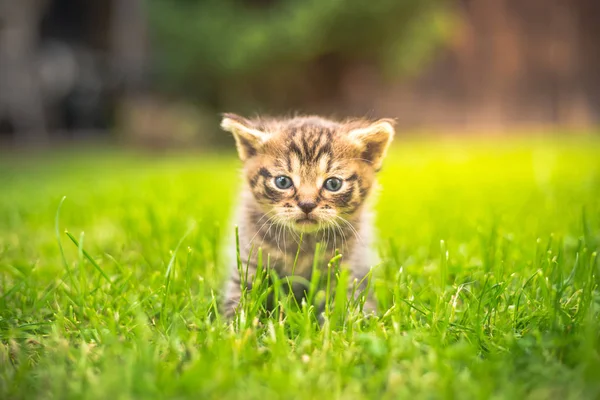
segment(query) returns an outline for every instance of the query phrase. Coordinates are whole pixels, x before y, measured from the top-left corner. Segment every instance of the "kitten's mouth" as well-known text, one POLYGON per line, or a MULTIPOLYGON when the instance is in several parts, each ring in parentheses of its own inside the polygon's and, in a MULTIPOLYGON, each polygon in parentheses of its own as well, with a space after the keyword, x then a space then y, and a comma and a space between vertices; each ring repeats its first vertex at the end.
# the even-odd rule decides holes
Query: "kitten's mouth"
POLYGON ((305 217, 295 220, 295 229, 300 232, 309 233, 314 232, 318 229, 319 225, 317 219, 309 217, 305 217))
POLYGON ((305 225, 316 224, 317 222, 315 219, 307 217, 304 217, 297 220, 296 221, 297 224, 301 225, 305 225))

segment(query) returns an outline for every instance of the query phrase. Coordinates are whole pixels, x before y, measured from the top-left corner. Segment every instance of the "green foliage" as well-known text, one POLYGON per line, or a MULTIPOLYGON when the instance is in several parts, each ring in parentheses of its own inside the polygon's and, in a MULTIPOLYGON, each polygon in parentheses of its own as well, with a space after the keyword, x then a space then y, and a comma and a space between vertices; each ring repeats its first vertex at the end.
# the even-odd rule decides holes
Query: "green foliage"
POLYGON ((200 96, 209 96, 229 79, 260 80, 272 74, 285 74, 301 79, 307 73, 306 69, 323 57, 332 55, 346 61, 357 60, 373 61, 389 72, 401 75, 411 72, 422 65, 436 45, 447 36, 451 20, 447 2, 440 0, 383 0, 375 1, 351 0, 324 0, 234 1, 148 0, 151 26, 157 48, 157 58, 164 81, 181 91, 200 96))
MULTIPOLYGON (((325 321, 321 329, 311 308, 278 295, 281 314, 268 318, 261 314, 268 268, 254 278, 257 289, 245 294, 242 313, 229 325, 214 313, 224 267, 219 252, 222 236, 235 234, 226 222, 236 193, 238 172, 234 155, 152 157, 113 152, 65 154, 31 160, 3 155, 0 167, 0 398, 122 398, 430 398, 597 398, 600 394, 600 304, 598 251, 600 246, 600 140, 582 137, 554 141, 520 140, 485 142, 449 141, 403 141, 391 150, 381 178, 383 188, 378 205, 379 247, 385 260, 374 283, 382 305, 379 317, 366 319, 359 310, 361 304, 348 304, 328 289, 333 282, 311 295, 329 299, 325 321)), ((278 294, 286 282, 275 281, 278 294)), ((268 255, 262 254, 263 265, 269 265, 268 255)), ((335 279, 348 279, 342 272, 335 279)))

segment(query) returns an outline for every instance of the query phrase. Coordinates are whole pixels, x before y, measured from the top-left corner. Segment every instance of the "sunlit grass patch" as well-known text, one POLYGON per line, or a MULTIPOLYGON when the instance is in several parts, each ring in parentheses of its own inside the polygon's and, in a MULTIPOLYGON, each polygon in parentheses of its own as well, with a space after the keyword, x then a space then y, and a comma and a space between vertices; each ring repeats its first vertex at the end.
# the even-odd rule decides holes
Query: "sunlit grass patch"
MULTIPOLYGON (((229 324, 216 311, 224 268, 221 252, 223 236, 235 234, 229 219, 239 182, 236 155, 174 155, 159 157, 107 151, 29 160, 3 157, 0 166, 0 398, 204 398, 387 398, 408 397, 505 398, 530 396, 534 398, 593 398, 600 395, 599 249, 600 241, 600 139, 584 137, 575 139, 482 141, 398 140, 383 169, 378 204, 379 249, 384 259, 373 280, 381 308, 378 318, 364 318, 359 304, 348 304, 343 296, 330 296, 322 327, 309 304, 296 304, 282 293, 285 281, 276 281, 278 312, 268 318, 261 310, 268 286, 246 293, 242 312, 229 324)), ((311 294, 327 298, 327 284, 311 294)), ((262 255, 267 268, 269 255, 262 255)))

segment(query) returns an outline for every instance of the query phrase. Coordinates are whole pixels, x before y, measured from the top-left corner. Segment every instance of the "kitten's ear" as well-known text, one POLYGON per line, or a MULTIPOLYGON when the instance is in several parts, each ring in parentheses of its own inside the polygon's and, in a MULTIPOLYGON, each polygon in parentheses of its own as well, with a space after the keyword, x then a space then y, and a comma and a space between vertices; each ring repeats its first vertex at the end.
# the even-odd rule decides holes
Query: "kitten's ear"
POLYGON ((256 129, 252 121, 235 114, 227 113, 222 116, 221 128, 233 134, 235 139, 240 159, 244 161, 257 154, 258 150, 267 139, 268 135, 256 129))
POLYGON ((349 136, 362 150, 361 158, 370 161, 376 170, 380 169, 387 150, 395 134, 394 125, 394 120, 388 119, 382 119, 372 123, 366 127, 356 129, 349 131, 349 136))

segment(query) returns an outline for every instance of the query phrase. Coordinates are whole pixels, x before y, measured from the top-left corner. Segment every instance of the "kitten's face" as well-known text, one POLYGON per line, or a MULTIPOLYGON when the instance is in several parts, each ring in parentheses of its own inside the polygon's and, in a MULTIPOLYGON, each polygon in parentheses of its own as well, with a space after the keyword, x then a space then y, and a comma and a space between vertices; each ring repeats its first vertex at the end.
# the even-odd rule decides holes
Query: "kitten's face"
POLYGON ((374 182, 375 175, 380 166, 386 150, 394 134, 393 127, 388 119, 375 122, 357 121, 346 123, 339 123, 316 117, 303 117, 285 120, 264 120, 250 121, 236 115, 226 114, 222 123, 223 128, 234 133, 240 157, 244 162, 244 174, 257 205, 266 216, 265 221, 276 222, 300 232, 313 232, 326 227, 341 226, 360 209, 374 182))

